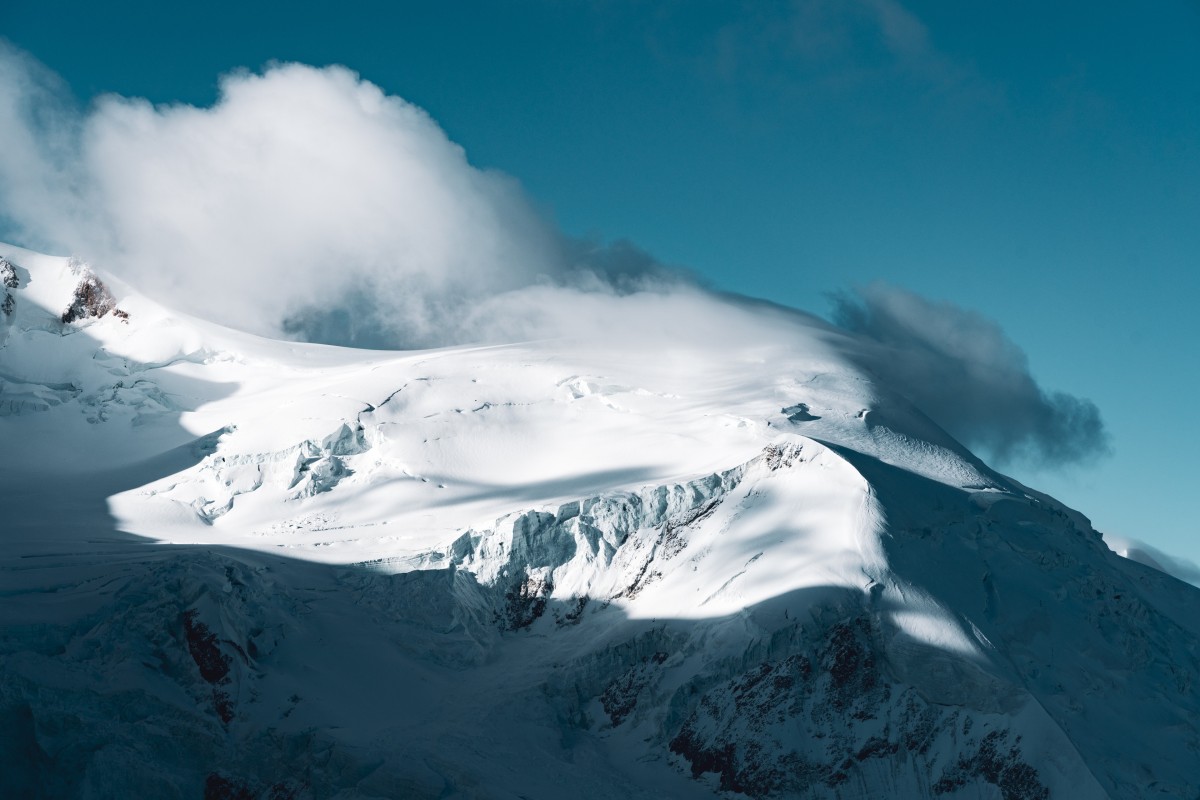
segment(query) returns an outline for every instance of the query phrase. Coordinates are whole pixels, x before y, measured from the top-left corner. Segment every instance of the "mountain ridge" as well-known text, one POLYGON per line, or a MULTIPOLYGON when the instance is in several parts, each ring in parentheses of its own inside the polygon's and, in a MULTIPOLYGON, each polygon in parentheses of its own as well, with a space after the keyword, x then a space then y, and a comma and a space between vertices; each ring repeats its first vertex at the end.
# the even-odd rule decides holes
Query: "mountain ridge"
POLYGON ((16 796, 64 796, 121 791, 185 797, 556 797, 567 780, 584 796, 943 797, 1194 797, 1200 712, 1190 691, 1200 673, 1198 590, 1111 553, 1084 516, 993 471, 922 414, 845 357, 854 337, 804 319, 748 311, 713 297, 650 295, 629 302, 631 329, 658 329, 655 340, 558 340, 401 353, 361 352, 261 339, 178 316, 112 281, 112 296, 128 314, 64 322, 58 307, 75 292, 69 262, 6 248, 23 275, 0 347, 0 430, 11 454, 4 467, 3 612, 0 708, 12 724, 0 754, 16 796), (97 454, 84 466, 63 455, 73 449, 97 454))

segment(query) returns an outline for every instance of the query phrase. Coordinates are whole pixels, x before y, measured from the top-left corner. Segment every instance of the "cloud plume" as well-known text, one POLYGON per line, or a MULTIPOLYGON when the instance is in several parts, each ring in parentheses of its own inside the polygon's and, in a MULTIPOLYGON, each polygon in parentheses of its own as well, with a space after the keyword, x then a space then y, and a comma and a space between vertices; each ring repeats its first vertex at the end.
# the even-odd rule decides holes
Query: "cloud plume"
POLYGON ((952 304, 934 302, 913 293, 878 282, 854 293, 835 295, 834 322, 862 339, 856 355, 864 367, 906 396, 938 424, 972 448, 983 448, 1001 461, 1026 460, 1047 466, 1086 461, 1109 451, 1108 435, 1098 409, 1091 401, 1065 393, 1045 391, 1031 375, 1025 353, 1011 341, 996 322, 952 304))
MULTIPOLYGON (((570 239, 539 213, 511 177, 476 168, 426 113, 342 68, 286 64, 224 76, 214 106, 162 105, 110 95, 79 111, 55 75, 0 40, 0 235, 36 247, 83 256, 178 309, 254 333, 365 347, 400 348, 588 333, 606 341, 642 330, 628 320, 634 312, 676 331, 721 310, 726 336, 735 326, 733 304, 704 291, 695 278, 663 267, 630 243, 601 244, 570 239), (659 298, 628 298, 655 289, 659 298)), ((836 321, 856 336, 852 355, 966 444, 985 448, 1002 459, 1024 458, 1050 463, 1080 462, 1107 449, 1107 436, 1095 405, 1070 395, 1046 392, 1031 378, 1024 354, 994 323, 966 311, 881 285, 837 301, 836 321)))
POLYGON ((538 283, 599 283, 614 291, 663 270, 632 247, 589 245, 568 239, 536 212, 515 181, 500 173, 477 169, 425 112, 341 67, 315 68, 297 64, 272 65, 260 74, 243 72, 223 77, 218 101, 209 109, 183 105, 155 106, 144 100, 106 95, 85 113, 72 111, 56 78, 26 56, 0 42, 0 115, 5 146, 0 156, 0 201, 11 233, 28 244, 81 254, 180 309, 252 332, 366 346, 419 346, 449 343, 464 334, 459 325, 476 304, 509 290, 538 283))

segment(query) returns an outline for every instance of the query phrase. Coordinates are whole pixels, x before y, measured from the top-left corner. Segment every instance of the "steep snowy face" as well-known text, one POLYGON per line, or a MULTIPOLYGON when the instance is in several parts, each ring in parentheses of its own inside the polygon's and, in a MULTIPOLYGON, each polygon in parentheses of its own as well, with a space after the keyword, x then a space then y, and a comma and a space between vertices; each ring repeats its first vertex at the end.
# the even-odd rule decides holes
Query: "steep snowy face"
POLYGON ((0 745, 11 787, 63 795, 559 797, 565 784, 587 797, 865 797, 869 796, 1058 797, 1196 796, 1200 602, 1197 590, 1109 553, 1084 517, 993 472, 906 402, 850 364, 855 341, 813 319, 681 291, 612 300, 614 335, 601 347, 585 339, 401 353, 351 351, 258 339, 175 315, 84 266, 9 248, 0 384, 2 563, 7 601, 0 609, 0 712, 12 733, 0 745))
POLYGON ((304 551, 303 557, 343 563, 418 553, 523 506, 548 505, 605 490, 622 490, 729 469, 774 443, 799 436, 841 444, 907 465, 937 480, 982 489, 1006 484, 915 411, 884 393, 844 359, 845 337, 810 317, 738 307, 700 293, 649 294, 612 301, 620 333, 602 348, 586 341, 554 340, 496 347, 470 347, 397 354, 305 346, 250 337, 177 316, 123 288, 118 315, 104 280, 84 265, 15 251, 35 272, 15 294, 20 300, 0 354, 7 435, 26 452, 25 469, 62 470, 61 455, 38 444, 65 437, 88 451, 88 468, 128 465, 185 445, 197 454, 192 467, 136 484, 110 503, 125 530, 173 540, 304 551), (77 317, 66 312, 94 293, 93 312, 77 317), (334 521, 342 533, 336 540, 310 534, 334 521), (291 529, 283 542, 269 530, 291 529))

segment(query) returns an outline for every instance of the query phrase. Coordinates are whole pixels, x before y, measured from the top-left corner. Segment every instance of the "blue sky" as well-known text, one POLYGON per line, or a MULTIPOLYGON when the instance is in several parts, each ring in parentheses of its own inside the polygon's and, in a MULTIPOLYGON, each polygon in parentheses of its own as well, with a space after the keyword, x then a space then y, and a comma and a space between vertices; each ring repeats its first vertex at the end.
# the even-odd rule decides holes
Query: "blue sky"
POLYGON ((1200 427, 1190 404, 1200 389, 1200 171, 1200 8, 1194 2, 1136 5, 1065 3, 943 4, 877 0, 781 3, 364 3, 339 11, 326 4, 293 3, 286 13, 263 4, 212 3, 180 9, 167 4, 9 0, 0 7, 0 33, 60 75, 83 106, 106 91, 164 102, 213 103, 220 74, 277 61, 347 65, 384 89, 426 109, 476 165, 515 175, 538 205, 570 233, 629 239, 664 262, 689 267, 720 287, 827 314, 829 292, 881 280, 991 316, 1025 351, 1040 383, 1096 401, 1112 435, 1113 454, 1091 465, 1049 470, 1016 462, 1005 469, 1084 511, 1101 528, 1200 561, 1200 530, 1190 508, 1200 427))

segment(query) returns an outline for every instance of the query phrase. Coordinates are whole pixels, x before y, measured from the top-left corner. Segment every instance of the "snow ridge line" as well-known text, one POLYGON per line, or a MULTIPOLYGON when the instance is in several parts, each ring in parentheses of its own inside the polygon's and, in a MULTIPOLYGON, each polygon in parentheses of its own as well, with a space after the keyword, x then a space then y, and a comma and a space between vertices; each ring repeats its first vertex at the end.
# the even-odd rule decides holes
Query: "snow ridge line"
POLYGON ((663 575, 659 567, 686 549, 688 530, 713 514, 753 471, 774 472, 810 459, 825 448, 812 440, 802 439, 770 445, 751 460, 733 468, 682 483, 662 484, 633 491, 607 493, 563 504, 554 511, 528 510, 501 517, 492 529, 466 531, 449 545, 448 553, 432 552, 416 560, 425 568, 450 568, 471 573, 481 587, 488 587, 497 594, 496 620, 505 630, 525 630, 544 614, 551 598, 575 606, 558 624, 576 624, 589 601, 598 599, 603 607, 616 600, 632 600, 663 575))

